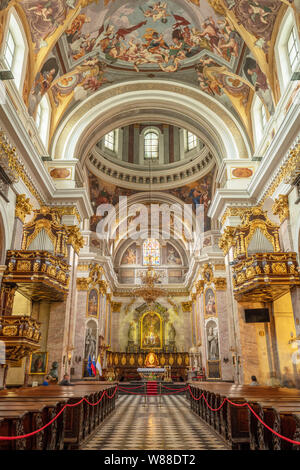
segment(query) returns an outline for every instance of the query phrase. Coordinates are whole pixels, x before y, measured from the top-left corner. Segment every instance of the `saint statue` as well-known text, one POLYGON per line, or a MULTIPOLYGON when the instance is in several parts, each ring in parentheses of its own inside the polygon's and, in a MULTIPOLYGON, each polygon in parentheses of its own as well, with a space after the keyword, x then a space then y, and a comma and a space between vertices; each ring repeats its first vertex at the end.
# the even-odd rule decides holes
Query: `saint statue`
POLYGON ((215 333, 213 327, 209 327, 208 332, 207 338, 208 342, 208 359, 211 360, 218 360, 219 358, 218 338, 216 331, 215 333))
POLYGON ((87 328, 85 342, 85 359, 88 359, 90 355, 92 357, 90 358, 96 357, 96 339, 94 335, 92 334, 92 330, 91 328, 87 328))
POLYGON ((175 328, 174 327, 173 323, 170 323, 169 330, 169 342, 175 342, 176 332, 175 328))
POLYGON ((135 324, 133 320, 132 322, 131 320, 128 332, 128 338, 129 342, 135 342, 136 330, 135 324))

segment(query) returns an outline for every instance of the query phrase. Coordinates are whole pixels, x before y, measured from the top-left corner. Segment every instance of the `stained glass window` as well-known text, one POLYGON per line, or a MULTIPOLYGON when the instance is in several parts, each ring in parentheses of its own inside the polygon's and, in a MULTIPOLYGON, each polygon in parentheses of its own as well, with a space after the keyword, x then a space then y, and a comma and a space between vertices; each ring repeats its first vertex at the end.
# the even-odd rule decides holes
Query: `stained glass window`
POLYGON ((156 239, 150 238, 146 240, 145 241, 143 245, 143 265, 160 265, 160 245, 159 243, 156 239))

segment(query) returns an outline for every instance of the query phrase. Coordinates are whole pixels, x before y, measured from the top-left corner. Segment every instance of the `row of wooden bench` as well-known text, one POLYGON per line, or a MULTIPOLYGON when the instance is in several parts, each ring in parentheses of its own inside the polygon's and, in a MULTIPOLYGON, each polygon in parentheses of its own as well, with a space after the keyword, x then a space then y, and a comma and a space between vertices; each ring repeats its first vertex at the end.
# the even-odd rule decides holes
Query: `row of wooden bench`
POLYGON ((90 384, 80 382, 70 386, 63 386, 55 385, 30 388, 22 388, 14 390, 1 390, 0 395, 0 436, 21 436, 32 432, 50 422, 62 409, 64 405, 77 403, 84 397, 91 403, 97 403, 100 399, 104 390, 113 398, 109 399, 105 393, 99 404, 91 407, 86 401, 82 401, 79 405, 66 408, 53 423, 42 431, 28 438, 13 440, 0 440, 0 450, 45 450, 78 449, 83 442, 93 433, 104 419, 114 410, 117 394, 114 394, 116 384, 101 382, 94 382, 90 384))
POLYGON ((193 398, 189 390, 185 394, 190 403, 191 409, 197 414, 217 432, 232 449, 273 450, 300 450, 300 446, 283 440, 264 426, 251 411, 248 406, 234 406, 227 401, 221 406, 225 398, 239 405, 247 402, 261 419, 265 423, 276 432, 292 440, 300 442, 300 390, 294 389, 238 385, 228 383, 194 382, 189 384, 191 391, 195 398, 199 398, 203 394, 211 408, 216 409, 221 408, 217 411, 211 411, 202 398, 198 401, 193 398))

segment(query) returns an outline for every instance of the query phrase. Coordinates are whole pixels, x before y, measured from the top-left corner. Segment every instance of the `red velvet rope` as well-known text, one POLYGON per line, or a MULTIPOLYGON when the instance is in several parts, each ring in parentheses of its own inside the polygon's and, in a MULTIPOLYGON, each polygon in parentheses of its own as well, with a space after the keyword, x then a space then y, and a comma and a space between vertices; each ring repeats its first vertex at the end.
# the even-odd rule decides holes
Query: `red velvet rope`
POLYGON ((136 387, 127 387, 126 385, 126 391, 128 389, 129 390, 133 390, 141 388, 145 386, 144 384, 136 387))
MULTIPOLYGON (((91 406, 95 406, 99 404, 105 395, 110 399, 114 397, 118 389, 121 391, 127 392, 131 394, 143 396, 159 396, 159 394, 155 395, 142 394, 138 392, 132 392, 127 389, 123 389, 119 386, 117 384, 111 396, 104 390, 99 400, 95 403, 90 403, 84 396, 79 402, 72 404, 65 404, 55 417, 49 422, 39 429, 27 434, 19 436, 0 436, 0 440, 14 440, 27 438, 32 436, 42 431, 53 423, 63 412, 67 407, 74 407, 79 405, 84 401, 91 406)), ((203 397, 204 400, 207 406, 210 410, 215 412, 220 410, 224 405, 226 401, 230 404, 237 407, 243 407, 247 406, 254 416, 259 420, 261 424, 265 427, 271 432, 280 438, 286 441, 296 445, 300 445, 300 441, 296 441, 286 437, 278 433, 264 422, 257 414, 248 403, 244 403, 240 404, 232 402, 226 396, 221 405, 217 408, 212 408, 209 404, 203 393, 198 398, 194 397, 189 384, 186 388, 174 391, 170 393, 164 393, 160 395, 170 395, 183 392, 184 391, 189 390, 190 394, 195 401, 199 401, 203 397)), ((144 387, 144 385, 137 387, 139 388, 144 387)), ((163 387, 168 388, 166 387, 162 385, 163 387)))
POLYGON ((278 433, 264 422, 257 414, 247 402, 241 404, 235 403, 231 401, 226 397, 224 399, 222 403, 219 407, 215 409, 210 406, 205 397, 203 392, 199 398, 194 397, 190 389, 190 386, 188 386, 191 395, 194 399, 198 401, 203 397, 206 404, 210 410, 215 411, 219 411, 224 405, 226 401, 232 405, 238 407, 243 407, 247 406, 253 414, 260 422, 261 424, 274 434, 280 438, 286 441, 296 445, 300 445, 300 441, 296 441, 286 437, 278 433))
POLYGON ((84 397, 78 402, 77 402, 73 404, 65 404, 63 407, 53 419, 42 427, 30 433, 24 435, 16 436, 0 436, 0 440, 13 440, 27 438, 32 436, 42 431, 53 423, 63 412, 67 407, 73 407, 77 406, 83 402, 84 401, 85 401, 91 406, 95 406, 101 402, 101 401, 105 394, 109 399, 113 398, 118 388, 117 384, 112 395, 111 396, 109 396, 105 389, 102 394, 100 399, 95 403, 91 403, 84 397))

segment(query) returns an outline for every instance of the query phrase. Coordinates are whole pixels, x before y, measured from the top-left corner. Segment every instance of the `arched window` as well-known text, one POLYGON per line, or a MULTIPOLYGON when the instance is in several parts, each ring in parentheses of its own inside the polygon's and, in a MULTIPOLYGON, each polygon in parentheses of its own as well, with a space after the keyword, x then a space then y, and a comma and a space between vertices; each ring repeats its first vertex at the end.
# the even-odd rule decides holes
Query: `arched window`
POLYGON ((287 43, 287 49, 290 67, 291 67, 291 71, 294 72, 295 70, 300 57, 299 48, 297 37, 297 33, 294 25, 289 35, 289 37, 287 43))
POLYGON ((157 131, 153 129, 150 129, 145 133, 144 138, 144 158, 147 159, 158 159, 159 155, 159 136, 157 131))
POLYGON ((116 152, 116 131, 112 131, 108 133, 107 133, 104 138, 104 144, 105 148, 106 148, 112 151, 112 152, 116 152))
POLYGON ((37 108, 36 117, 35 122, 40 136, 43 142, 46 147, 48 146, 49 126, 50 122, 51 108, 48 99, 47 95, 44 95, 37 108))
POLYGON ((268 119, 267 120, 267 115, 265 107, 263 103, 260 98, 256 95, 255 94, 252 106, 252 121, 253 125, 255 142, 256 146, 258 146, 263 136, 265 127, 266 127, 268 119))
POLYGON ((185 151, 190 151, 197 147, 197 142, 198 144, 197 138, 194 134, 186 130, 185 131, 184 135, 185 141, 185 151))
POLYGON ((275 52, 278 74, 282 94, 290 81, 292 74, 298 69, 300 58, 300 46, 294 13, 292 8, 289 8, 286 13, 281 23, 275 46, 275 52))
POLYGON ((156 239, 150 238, 146 240, 145 240, 143 244, 143 265, 160 265, 160 244, 156 239))
POLYGON ((14 76, 16 86, 20 91, 24 79, 28 49, 25 33, 23 29, 22 24, 17 15, 14 9, 12 9, 9 19, 8 27, 6 31, 6 35, 3 44, 2 53, 7 66, 14 76))

